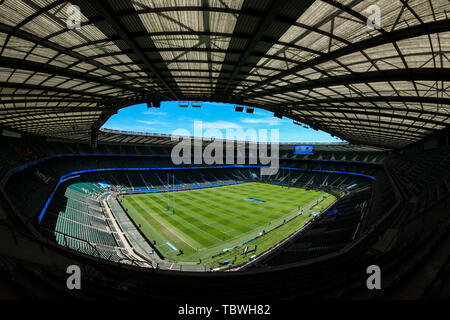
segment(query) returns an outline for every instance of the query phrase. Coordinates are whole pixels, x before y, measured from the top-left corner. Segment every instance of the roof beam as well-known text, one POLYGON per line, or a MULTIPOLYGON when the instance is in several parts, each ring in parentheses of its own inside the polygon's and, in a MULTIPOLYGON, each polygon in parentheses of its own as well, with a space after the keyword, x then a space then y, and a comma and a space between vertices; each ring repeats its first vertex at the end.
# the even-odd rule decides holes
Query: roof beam
POLYGON ((352 132, 358 135, 352 135, 352 140, 357 139, 358 136, 364 136, 366 135, 373 136, 373 138, 378 138, 382 137, 382 139, 389 138, 406 141, 410 142, 419 140, 426 135, 411 135, 405 136, 405 133, 401 133, 395 134, 397 132, 390 130, 379 129, 375 127, 373 128, 366 128, 355 126, 340 126, 331 122, 330 123, 331 125, 328 124, 323 126, 321 130, 326 131, 330 130, 334 130, 334 134, 341 137, 348 137, 348 133, 352 132))
POLYGON ((430 22, 408 28, 393 31, 388 33, 373 37, 367 39, 328 53, 325 53, 318 57, 283 72, 281 72, 239 93, 240 96, 246 93, 271 83, 272 82, 302 71, 325 62, 334 60, 344 56, 348 55, 378 46, 402 40, 435 33, 450 31, 450 25, 446 19, 442 21, 430 22))
POLYGON ((6 57, 0 57, 0 67, 2 67, 17 70, 26 70, 36 72, 45 73, 49 75, 49 76, 56 75, 68 78, 79 79, 88 82, 94 82, 98 84, 119 88, 123 90, 127 90, 131 92, 141 90, 140 88, 132 87, 119 83, 126 80, 123 78, 119 79, 121 80, 113 81, 108 80, 104 77, 100 77, 94 76, 87 72, 81 72, 59 67, 27 60, 24 60, 6 57))
POLYGON ((92 93, 84 91, 77 91, 73 89, 69 89, 63 88, 53 87, 38 85, 25 84, 5 82, 0 82, 0 87, 5 88, 17 89, 24 90, 34 90, 44 92, 40 96, 44 96, 51 92, 60 93, 64 93, 78 97, 91 97, 99 99, 99 101, 105 101, 100 98, 108 99, 113 98, 110 96, 96 93, 92 93))
POLYGON ((47 108, 21 108, 20 110, 10 109, 9 113, 4 113, 4 109, 0 109, 0 121, 4 120, 8 120, 19 119, 26 117, 33 117, 52 114, 77 113, 82 114, 96 112, 96 113, 103 112, 113 112, 113 110, 109 110, 104 108, 92 107, 86 107, 82 108, 76 107, 51 107, 47 108))
MULTIPOLYGON (((351 121, 345 122, 337 122, 330 119, 319 122, 314 122, 316 130, 320 130, 327 131, 331 128, 335 128, 334 132, 329 132, 339 136, 342 132, 346 132, 348 128, 355 128, 361 132, 388 132, 401 135, 405 138, 408 136, 424 136, 425 134, 420 133, 406 130, 402 129, 390 128, 382 126, 372 126, 359 123, 351 121)), ((309 121, 314 121, 313 119, 309 121)))
POLYGON ((24 121, 0 122, 0 125, 5 125, 10 127, 19 128, 49 128, 53 126, 55 127, 72 126, 76 126, 81 123, 85 122, 88 123, 92 123, 88 126, 91 126, 93 121, 99 120, 99 115, 92 115, 90 116, 85 116, 81 118, 59 117, 53 117, 42 119, 31 119, 24 121), (36 120, 40 120, 37 124, 36 120))
MULTIPOLYGON (((136 32, 130 33, 130 36, 134 38, 141 38, 167 36, 181 36, 179 37, 188 36, 211 37, 220 37, 224 38, 248 40, 249 41, 253 39, 253 34, 250 33, 238 32, 232 34, 230 33, 203 31, 204 32, 192 31, 181 30, 179 31, 155 32, 150 33, 148 32, 136 32)), ((320 52, 307 47, 304 47, 300 45, 281 41, 277 38, 270 36, 264 36, 260 38, 260 42, 270 44, 272 45, 275 44, 289 48, 306 51, 311 53, 320 54, 320 52)), ((120 40, 120 36, 112 36, 105 39, 99 40, 81 44, 71 47, 71 49, 80 49, 96 44, 101 44, 112 41, 116 41, 120 40)), ((206 46, 210 46, 210 42, 206 42, 206 46)))
MULTIPOLYGON (((431 104, 446 105, 450 106, 450 98, 427 97, 415 96, 368 96, 366 97, 348 97, 342 98, 320 99, 315 100, 303 101, 296 103, 296 106, 306 106, 324 104, 342 104, 346 103, 369 102, 393 102, 416 103, 431 104)), ((400 109, 390 108, 393 110, 404 111, 408 111, 408 109, 400 109)), ((354 107, 357 108, 357 106, 354 107)))
MULTIPOLYGON (((305 0, 300 3, 296 0, 286 0, 281 2, 279 1, 272 0, 270 4, 256 27, 254 36, 247 42, 244 50, 240 56, 234 68, 231 76, 227 78, 226 76, 219 76, 219 79, 226 78, 227 82, 225 86, 222 90, 216 90, 215 94, 225 96, 239 84, 234 82, 236 75, 239 74, 243 66, 265 34, 268 29, 280 14, 284 8, 289 6, 292 10, 296 10, 293 14, 297 18, 311 6, 314 0, 305 0), (291 4, 295 2, 297 5, 296 7, 291 4)), ((289 29, 290 25, 286 24, 281 28, 277 28, 275 38, 279 38, 289 29)), ((246 19, 239 16, 241 20, 237 21, 235 29, 239 30, 241 21, 243 25, 246 21, 246 19)), ((267 52, 273 46, 274 42, 266 44, 263 57, 267 52)), ((233 39, 228 46, 233 47, 233 39)), ((256 66, 257 62, 252 64, 256 66)), ((246 7, 244 2, 243 8, 246 7)), ((224 60, 228 60, 226 56, 224 60)))
POLYGON ((348 74, 331 78, 320 78, 313 81, 306 81, 295 84, 286 85, 275 89, 268 89, 264 91, 264 94, 258 93, 253 93, 245 96, 246 99, 256 97, 262 97, 290 92, 320 88, 325 88, 334 86, 345 85, 360 83, 383 82, 392 81, 412 81, 416 80, 435 81, 450 81, 450 68, 435 68, 417 68, 413 69, 396 69, 352 74, 348 74))
POLYGON ((95 57, 87 57, 80 54, 74 51, 69 48, 64 47, 54 42, 39 37, 33 34, 27 32, 23 30, 15 30, 14 27, 4 24, 0 22, 0 32, 8 34, 14 34, 14 36, 33 43, 37 45, 41 45, 45 47, 53 50, 61 54, 67 55, 72 57, 78 60, 79 63, 83 62, 88 63, 111 74, 118 75, 138 84, 140 83, 135 81, 135 80, 125 75, 125 76, 120 72, 95 60, 95 57))
POLYGON ((281 2, 273 1, 267 10, 264 16, 261 20, 256 29, 257 30, 253 37, 247 41, 247 44, 244 50, 234 68, 232 74, 228 80, 223 90, 223 93, 226 94, 236 76, 239 72, 243 65, 247 60, 251 53, 255 48, 258 43, 262 38, 264 34, 277 16, 280 12, 285 2, 285 1, 281 2))
POLYGON ((414 129, 432 132, 435 131, 439 131, 443 129, 427 128, 419 125, 415 125, 378 120, 374 121, 369 119, 357 119, 335 116, 334 116, 328 120, 323 119, 319 115, 314 117, 309 117, 310 120, 316 122, 320 119, 320 124, 334 123, 341 124, 351 124, 358 127, 377 128, 389 129, 396 132, 405 132, 414 135, 415 133, 409 129, 414 129), (392 128, 388 126, 397 126, 402 128, 392 128), (344 120, 342 121, 334 121, 336 120, 344 120), (380 126, 382 125, 388 125, 386 126, 380 126))
MULTIPOLYGON (((121 21, 112 15, 113 10, 110 8, 109 4, 103 1, 91 1, 90 4, 106 21, 109 25, 132 50, 146 65, 152 72, 152 76, 160 82, 162 86, 174 99, 179 100, 178 96, 172 88, 159 73, 156 69, 150 62, 147 56, 143 50, 139 46, 126 30, 121 21)), ((76 0, 72 2, 78 3, 83 1, 76 0)))
MULTIPOLYGON (((70 104, 77 103, 97 103, 102 100, 96 99, 91 99, 78 97, 76 98, 72 98, 69 96, 65 98, 57 96, 55 97, 59 99, 52 99, 52 97, 40 98, 38 99, 39 95, 33 97, 29 99, 3 99, 6 97, 0 94, 0 104, 13 104, 36 103, 72 103, 70 104)), ((9 111, 20 110, 20 108, 1 108, 0 112, 5 111, 9 111)), ((44 106, 32 107, 30 108, 41 109, 56 107, 54 106, 49 106, 42 105, 44 106)), ((23 95, 26 96, 28 95, 23 95)))
MULTIPOLYGON (((352 110, 351 109, 351 114, 369 116, 381 117, 401 119, 407 120, 424 123, 428 123, 433 124, 439 126, 445 126, 446 124, 440 121, 425 119, 419 116, 415 117, 404 114, 386 113, 381 113, 381 111, 352 110)), ((337 108, 322 108, 318 109, 316 108, 312 108, 308 111, 336 113, 341 113, 346 114, 341 109, 337 108)), ((303 114, 303 116, 310 118, 316 116, 309 114, 303 114)), ((360 120, 357 118, 351 118, 352 120, 356 121, 360 120)), ((299 109, 295 111, 301 112, 306 110, 299 109)), ((421 114, 419 110, 414 112, 421 114)), ((387 111, 386 109, 382 111, 387 111)), ((292 115, 295 116, 295 114, 292 115)), ((449 117, 449 115, 446 116, 449 117)))
POLYGON ((85 113, 71 114, 62 113, 46 114, 24 116, 23 119, 10 118, 0 121, 0 124, 5 125, 17 124, 18 125, 26 123, 35 122, 39 122, 39 125, 50 122, 61 123, 61 120, 81 120, 87 118, 98 118, 103 114, 96 112, 98 113, 89 113, 85 113))
POLYGON ((34 19, 43 14, 44 14, 55 7, 58 6, 63 3, 67 1, 63 0, 57 0, 42 8, 31 15, 13 27, 13 29, 8 33, 4 43, 0 52, 1 56, 5 48, 7 48, 8 43, 11 37, 15 35, 16 31, 19 30, 25 25, 34 19))

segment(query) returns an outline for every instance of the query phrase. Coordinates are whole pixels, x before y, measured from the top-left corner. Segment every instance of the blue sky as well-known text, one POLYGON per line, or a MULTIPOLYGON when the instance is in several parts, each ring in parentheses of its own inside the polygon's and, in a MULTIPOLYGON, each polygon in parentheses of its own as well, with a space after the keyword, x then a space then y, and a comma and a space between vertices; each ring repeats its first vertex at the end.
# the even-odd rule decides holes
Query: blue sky
POLYGON ((256 109, 254 114, 235 112, 234 105, 218 103, 203 103, 201 108, 193 108, 190 104, 188 108, 181 108, 178 102, 161 102, 161 108, 147 108, 147 104, 142 104, 122 109, 105 123, 104 128, 127 131, 172 134, 177 129, 183 129, 191 135, 198 136, 194 131, 194 125, 195 121, 202 121, 202 125, 203 129, 201 135, 205 137, 215 136, 216 134, 211 131, 212 128, 219 129, 225 138, 226 133, 226 129, 241 129, 245 131, 252 128, 258 132, 258 140, 262 140, 259 129, 267 129, 269 138, 271 134, 271 130, 278 129, 280 142, 340 142, 340 138, 334 138, 327 133, 295 125, 292 120, 287 118, 279 119, 274 117, 273 113, 260 109, 256 109))

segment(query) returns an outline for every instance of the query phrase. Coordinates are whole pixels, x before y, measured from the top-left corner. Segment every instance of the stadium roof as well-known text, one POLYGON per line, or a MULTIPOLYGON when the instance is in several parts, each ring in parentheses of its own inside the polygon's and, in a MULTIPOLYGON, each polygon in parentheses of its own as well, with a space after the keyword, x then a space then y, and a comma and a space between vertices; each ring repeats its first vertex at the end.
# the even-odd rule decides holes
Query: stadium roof
POLYGON ((350 142, 397 149, 449 127, 450 103, 449 89, 450 73, 450 4, 448 0, 285 0, 122 0, 96 1, 0 0, 0 126, 36 134, 61 138, 79 136, 88 139, 90 131, 100 127, 117 109, 140 102, 170 100, 218 101, 247 105, 266 109, 328 132, 350 142), (367 27, 367 8, 374 3, 381 7, 381 29, 367 27), (81 8, 81 28, 72 30, 67 27, 68 7, 72 4, 81 8))
MULTIPOLYGON (((99 130, 98 142, 109 144, 133 144, 137 145, 142 144, 156 146, 171 147, 179 143, 179 139, 187 138, 193 140, 199 139, 198 137, 192 136, 176 136, 165 134, 124 131, 103 128, 99 130)), ((345 152, 349 151, 362 152, 384 152, 389 150, 377 147, 360 145, 353 145, 346 142, 304 142, 306 141, 296 142, 291 142, 279 143, 280 149, 289 149, 293 150, 292 147, 296 145, 314 145, 316 151, 345 152)), ((203 145, 208 145, 212 140, 225 143, 228 140, 215 139, 202 137, 201 139, 203 145)), ((231 140, 234 141, 244 142, 240 140, 231 140)))

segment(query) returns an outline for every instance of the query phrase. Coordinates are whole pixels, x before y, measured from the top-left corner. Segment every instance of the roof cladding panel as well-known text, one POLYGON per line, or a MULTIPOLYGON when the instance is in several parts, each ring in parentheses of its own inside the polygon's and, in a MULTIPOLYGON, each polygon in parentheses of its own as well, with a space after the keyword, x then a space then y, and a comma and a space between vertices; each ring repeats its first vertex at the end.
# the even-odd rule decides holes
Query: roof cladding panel
POLYGON ((151 100, 202 100, 245 104, 270 110, 352 142, 390 148, 402 147, 448 127, 450 122, 450 25, 449 20, 450 4, 449 0, 304 0, 121 0, 101 1, 79 0, 6 0, 0 4, 0 125, 32 133, 58 137, 74 136, 87 139, 91 130, 99 128, 119 108, 151 100), (80 9, 81 29, 68 29, 69 5, 77 5, 80 9), (380 29, 368 28, 367 19, 374 11, 379 6, 381 17, 380 29))

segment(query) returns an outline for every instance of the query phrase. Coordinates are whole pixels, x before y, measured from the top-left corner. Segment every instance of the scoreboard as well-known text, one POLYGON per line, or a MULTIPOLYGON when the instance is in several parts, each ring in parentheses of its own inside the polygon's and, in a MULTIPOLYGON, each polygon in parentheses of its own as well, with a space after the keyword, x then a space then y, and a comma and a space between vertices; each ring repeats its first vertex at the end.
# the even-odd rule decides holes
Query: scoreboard
POLYGON ((308 146, 302 145, 300 146, 294 146, 294 154, 313 154, 314 152, 314 146, 308 146))

